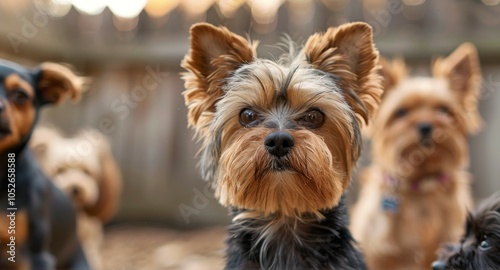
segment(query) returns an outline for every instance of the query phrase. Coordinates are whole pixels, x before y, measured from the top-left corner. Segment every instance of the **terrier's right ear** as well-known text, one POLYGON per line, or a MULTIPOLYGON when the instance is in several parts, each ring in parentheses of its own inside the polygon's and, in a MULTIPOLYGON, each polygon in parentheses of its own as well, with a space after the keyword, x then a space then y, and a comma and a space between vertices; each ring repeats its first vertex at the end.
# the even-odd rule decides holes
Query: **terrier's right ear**
POLYGON ((395 58, 394 60, 390 61, 380 56, 379 61, 380 69, 379 71, 383 79, 382 84, 384 90, 383 97, 389 92, 403 79, 408 75, 408 71, 405 64, 404 60, 401 58, 395 58))
POLYGON ((182 65, 188 72, 183 74, 186 89, 183 93, 188 110, 188 121, 190 126, 194 127, 198 135, 202 135, 206 130, 212 120, 215 109, 215 104, 223 94, 222 88, 224 83, 224 79, 229 76, 231 72, 235 70, 244 64, 253 61, 255 56, 255 51, 257 43, 251 43, 242 37, 230 32, 226 27, 218 27, 205 23, 198 23, 191 27, 190 32, 190 50, 183 60, 182 65))
POLYGON ((478 132, 482 126, 482 120, 478 110, 478 105, 482 80, 479 59, 476 47, 470 43, 465 43, 461 45, 447 57, 438 59, 433 64, 432 69, 434 77, 445 79, 449 84, 451 90, 456 95, 460 105, 466 113, 466 126, 469 133, 474 134, 478 132))
POLYGON ((355 22, 342 25, 338 27, 331 27, 324 34, 319 33, 313 34, 307 41, 304 47, 304 51, 306 59, 313 67, 336 76, 340 78, 340 84, 347 102, 358 116, 358 120, 364 120, 364 124, 368 124, 374 112, 379 104, 382 91, 380 83, 380 77, 377 73, 378 51, 374 46, 373 39, 372 27, 365 23, 359 22, 355 22))

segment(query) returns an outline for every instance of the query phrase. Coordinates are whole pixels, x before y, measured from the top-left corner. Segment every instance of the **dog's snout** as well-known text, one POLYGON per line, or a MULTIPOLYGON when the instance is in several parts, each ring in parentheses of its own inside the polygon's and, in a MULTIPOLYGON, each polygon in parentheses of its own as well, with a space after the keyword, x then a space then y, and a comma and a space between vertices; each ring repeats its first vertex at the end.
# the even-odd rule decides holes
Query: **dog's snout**
POLYGON ((76 187, 73 187, 71 190, 72 195, 74 196, 78 196, 80 193, 80 189, 76 187))
POLYGON ((0 113, 2 113, 4 108, 4 105, 2 101, 0 99, 0 113))
POLYGON ((432 133, 433 127, 431 123, 420 123, 418 126, 418 130, 421 136, 427 137, 428 136, 432 133))
POLYGON ((446 266, 446 263, 442 261, 434 261, 432 264, 432 269, 435 270, 445 270, 446 266))
POLYGON ((294 139, 290 133, 282 131, 277 131, 279 132, 274 132, 270 134, 266 137, 264 142, 266 149, 270 154, 274 156, 279 157, 286 155, 290 151, 294 145, 294 139))

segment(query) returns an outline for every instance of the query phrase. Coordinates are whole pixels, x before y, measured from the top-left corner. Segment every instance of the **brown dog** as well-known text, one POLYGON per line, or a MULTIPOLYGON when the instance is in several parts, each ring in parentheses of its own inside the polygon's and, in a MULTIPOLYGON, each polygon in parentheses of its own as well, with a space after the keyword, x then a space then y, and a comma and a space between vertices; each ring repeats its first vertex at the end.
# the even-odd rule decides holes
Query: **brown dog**
POLYGON ((385 92, 382 103, 375 118, 372 132, 373 164, 361 174, 362 188, 358 202, 353 211, 351 228, 356 239, 361 243, 370 269, 429 269, 431 264, 436 258, 436 252, 441 242, 456 241, 461 235, 467 211, 472 205, 471 195, 469 189, 469 175, 466 170, 469 160, 467 136, 480 130, 481 121, 477 109, 477 102, 481 77, 478 57, 475 47, 470 44, 463 44, 447 58, 437 60, 432 67, 433 76, 429 78, 422 77, 408 78, 404 63, 399 59, 390 64, 382 60, 385 92))
POLYGON ((122 182, 120 172, 111 152, 110 145, 100 132, 93 130, 86 130, 70 138, 65 138, 55 129, 40 127, 34 131, 30 145, 37 159, 45 173, 50 176, 55 184, 72 199, 78 214, 78 236, 82 243, 84 250, 93 269, 102 269, 101 249, 103 238, 102 224, 110 220, 115 213, 119 202, 122 182))

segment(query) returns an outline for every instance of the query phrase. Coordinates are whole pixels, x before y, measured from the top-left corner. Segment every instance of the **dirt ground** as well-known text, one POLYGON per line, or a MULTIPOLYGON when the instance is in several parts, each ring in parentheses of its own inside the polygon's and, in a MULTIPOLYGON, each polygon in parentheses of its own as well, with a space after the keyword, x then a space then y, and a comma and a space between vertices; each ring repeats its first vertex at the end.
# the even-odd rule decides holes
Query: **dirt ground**
POLYGON ((181 232, 162 228, 135 226, 113 226, 106 230, 102 254, 104 267, 105 270, 148 270, 163 269, 204 270, 223 269, 224 243, 226 232, 225 227, 217 227, 189 232, 181 232))

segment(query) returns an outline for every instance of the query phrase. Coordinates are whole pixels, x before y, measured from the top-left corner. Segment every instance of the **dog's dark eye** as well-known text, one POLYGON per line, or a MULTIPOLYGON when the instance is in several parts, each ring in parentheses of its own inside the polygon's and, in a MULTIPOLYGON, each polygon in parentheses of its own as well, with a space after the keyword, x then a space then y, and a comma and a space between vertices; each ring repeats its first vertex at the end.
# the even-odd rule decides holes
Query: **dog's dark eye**
POLYGON ((395 117, 397 118, 401 118, 407 115, 408 111, 408 109, 404 108, 399 108, 395 113, 395 117))
POLYGON ((241 111, 240 116, 240 124, 246 127, 248 127, 255 126, 259 121, 260 120, 259 115, 258 113, 251 109, 245 109, 241 111))
POLYGON ((57 175, 64 173, 66 170, 66 168, 57 168, 56 172, 56 176, 57 175))
POLYGON ((445 106, 441 106, 437 108, 438 112, 448 115, 450 114, 450 111, 448 107, 445 106))
POLYGON ((484 251, 488 250, 492 247, 491 246, 488 240, 486 238, 480 243, 479 248, 484 251))
POLYGON ((92 176, 91 171, 87 168, 82 168, 82 172, 87 175, 92 176))
POLYGON ((19 105, 23 105, 24 104, 29 100, 29 96, 28 95, 24 90, 18 89, 14 89, 9 95, 9 99, 13 102, 19 105))
POLYGON ((312 110, 306 112, 303 117, 300 118, 298 122, 302 125, 307 127, 310 128, 317 128, 321 127, 324 123, 324 114, 320 111, 316 109, 312 109, 312 110))

